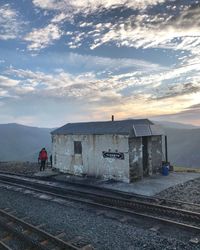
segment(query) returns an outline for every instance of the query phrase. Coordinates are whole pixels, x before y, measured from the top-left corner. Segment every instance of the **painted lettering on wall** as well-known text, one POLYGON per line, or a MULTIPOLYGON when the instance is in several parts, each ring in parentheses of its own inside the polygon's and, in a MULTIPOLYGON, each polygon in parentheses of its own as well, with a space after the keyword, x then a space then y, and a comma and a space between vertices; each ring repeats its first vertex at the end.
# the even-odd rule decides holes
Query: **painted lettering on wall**
POLYGON ((111 158, 124 160, 124 153, 116 152, 109 152, 103 151, 102 154, 103 154, 103 158, 111 158))

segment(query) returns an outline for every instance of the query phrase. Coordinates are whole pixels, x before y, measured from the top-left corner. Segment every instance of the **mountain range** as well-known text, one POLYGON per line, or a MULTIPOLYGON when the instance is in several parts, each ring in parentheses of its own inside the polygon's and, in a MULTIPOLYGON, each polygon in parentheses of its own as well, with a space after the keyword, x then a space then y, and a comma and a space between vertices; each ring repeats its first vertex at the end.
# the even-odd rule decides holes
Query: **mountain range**
POLYGON ((176 166, 192 168, 192 167, 196 168, 200 168, 200 154, 199 150, 200 138, 200 127, 185 124, 169 122, 159 122, 155 121, 153 122, 161 126, 165 132, 167 136, 168 144, 168 157, 171 164, 176 166))
POLYGON ((26 161, 37 162, 39 152, 44 146, 50 154, 51 148, 51 140, 50 133, 53 129, 45 128, 31 127, 13 123, 8 124, 0 124, 0 161, 26 161))
MULTIPOLYGON (((54 129, 46 128, 42 128, 26 126, 18 124, 13 123, 11 124, 0 124, 0 161, 25 161, 36 162, 38 157, 39 152, 42 147, 45 147, 50 155, 51 153, 51 137, 50 132, 54 129)), ((184 167, 195 167, 200 168, 200 151, 199 147, 200 139, 200 127, 196 127, 191 125, 187 125, 179 123, 153 121, 162 127, 166 134, 168 138, 168 158, 172 165, 184 167)))

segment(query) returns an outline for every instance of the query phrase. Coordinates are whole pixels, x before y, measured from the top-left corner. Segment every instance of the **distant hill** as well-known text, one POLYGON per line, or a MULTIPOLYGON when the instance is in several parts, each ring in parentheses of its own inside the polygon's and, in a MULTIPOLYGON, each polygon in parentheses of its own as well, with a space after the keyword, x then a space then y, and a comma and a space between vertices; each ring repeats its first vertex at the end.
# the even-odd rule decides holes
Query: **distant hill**
POLYGON ((46 147, 47 150, 50 154, 51 146, 51 137, 50 135, 51 129, 47 128, 43 128, 31 127, 13 123, 11 124, 0 124, 0 161, 37 161, 39 151, 42 147, 46 147))
POLYGON ((163 128, 168 138, 168 156, 169 160, 171 163, 173 165, 191 168, 193 167, 196 168, 200 168, 200 153, 199 149, 200 139, 200 127, 187 124, 178 123, 166 121, 152 121, 156 124, 163 128))
POLYGON ((164 121, 160 121, 152 120, 154 123, 168 128, 184 129, 193 129, 200 128, 200 127, 189 124, 178 123, 174 122, 164 121))
MULTIPOLYGON (((25 126, 17 124, 0 124, 0 161, 37 161, 38 153, 42 147, 46 147, 50 154, 51 148, 51 138, 50 133, 53 129, 45 128, 41 128, 25 126)), ((194 126, 176 123, 166 122, 162 122, 162 125, 159 121, 155 123, 159 123, 164 130, 168 137, 168 147, 169 159, 172 164, 177 166, 190 167, 200 167, 200 128, 197 128, 194 126)))
POLYGON ((200 142, 200 128, 196 129, 182 129, 170 128, 163 126, 163 128, 165 131, 168 138, 168 145, 169 159, 171 163, 177 166, 190 167, 196 167, 200 168, 200 146, 199 148, 200 142))

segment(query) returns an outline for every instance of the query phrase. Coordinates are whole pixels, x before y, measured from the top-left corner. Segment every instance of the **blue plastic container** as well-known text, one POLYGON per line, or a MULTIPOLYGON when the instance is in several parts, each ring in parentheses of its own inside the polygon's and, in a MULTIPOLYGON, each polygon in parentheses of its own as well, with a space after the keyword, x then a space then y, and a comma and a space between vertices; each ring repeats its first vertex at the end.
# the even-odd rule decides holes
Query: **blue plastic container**
POLYGON ((169 166, 168 165, 164 165, 163 167, 162 165, 162 175, 167 176, 169 173, 169 166))

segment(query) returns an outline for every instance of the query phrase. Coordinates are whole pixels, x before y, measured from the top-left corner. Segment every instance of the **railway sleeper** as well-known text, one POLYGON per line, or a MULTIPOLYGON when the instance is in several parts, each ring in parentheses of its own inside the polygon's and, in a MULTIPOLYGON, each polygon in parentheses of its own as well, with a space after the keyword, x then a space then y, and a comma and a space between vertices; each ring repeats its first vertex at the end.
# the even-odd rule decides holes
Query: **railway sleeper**
MULTIPOLYGON (((21 240, 26 242, 34 248, 43 250, 55 248, 55 247, 59 246, 59 249, 79 249, 79 248, 61 240, 52 235, 47 233, 36 226, 30 225, 30 224, 19 219, 7 213, 4 213, 5 217, 4 218, 0 220, 0 226, 4 228, 8 231, 9 231, 11 235, 21 239, 21 240), (47 244, 48 242, 48 248, 47 246, 46 242, 47 244), (40 243, 42 242, 43 244, 40 243)), ((0 211, 2 216, 3 211, 0 211)), ((41 226, 40 224, 39 227, 41 226)))

